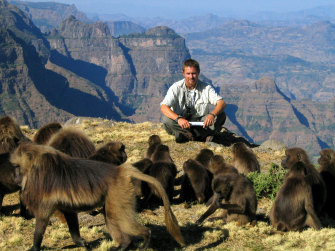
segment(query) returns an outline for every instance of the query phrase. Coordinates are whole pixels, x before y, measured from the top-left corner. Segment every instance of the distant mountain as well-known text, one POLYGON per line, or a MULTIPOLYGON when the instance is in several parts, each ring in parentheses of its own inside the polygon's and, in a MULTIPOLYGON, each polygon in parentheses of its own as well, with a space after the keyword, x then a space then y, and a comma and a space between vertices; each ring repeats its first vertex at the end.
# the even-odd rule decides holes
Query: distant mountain
POLYGON ((318 155, 322 148, 335 148, 335 141, 333 136, 335 128, 335 119, 334 114, 335 98, 326 103, 318 103, 311 101, 295 101, 290 99, 283 94, 272 79, 268 77, 264 77, 247 86, 238 84, 230 85, 226 85, 220 89, 223 97, 227 104, 226 112, 229 119, 226 124, 227 127, 250 140, 260 144, 266 140, 271 139, 279 140, 290 146, 299 146, 304 148, 312 155, 318 155))
POLYGON ((111 34, 111 35, 116 37, 122 35, 127 35, 133 33, 140 33, 145 32, 145 28, 139 25, 129 21, 106 21, 105 23, 107 24, 110 30, 111 34))
POLYGON ((26 124, 32 127, 38 127, 48 122, 55 121, 63 122, 73 116, 96 116, 107 117, 119 120, 121 119, 121 113, 111 96, 107 95, 102 88, 85 79, 80 78, 74 74, 67 72, 60 67, 54 66, 49 62, 45 68, 45 64, 51 54, 48 42, 41 36, 41 32, 21 10, 10 4, 5 0, 0 0, 0 77, 1 81, 0 104, 0 116, 7 114, 13 116, 22 124, 26 124))
POLYGON ((311 99, 317 101, 323 101, 331 99, 335 93, 335 86, 332 84, 335 80, 335 25, 329 22, 321 22, 302 27, 269 27, 242 20, 228 23, 217 28, 201 32, 186 34, 185 39, 193 57, 200 61, 204 74, 211 79, 216 86, 223 86, 230 83, 243 83, 247 84, 260 78, 265 75, 272 77, 284 94, 293 99, 311 99))
POLYGON ((208 14, 203 16, 197 16, 185 18, 175 19, 168 19, 157 17, 153 18, 145 17, 130 17, 123 14, 113 14, 109 15, 105 14, 91 14, 90 17, 97 21, 130 21, 139 25, 147 29, 158 26, 167 26, 169 27, 179 34, 183 34, 187 33, 203 31, 214 28, 223 24, 230 22, 234 20, 233 18, 220 17, 216 15, 212 14, 208 14))
POLYGON ((32 20, 37 27, 43 32, 50 30, 59 26, 61 22, 65 19, 70 15, 74 16, 78 19, 84 22, 88 22, 90 21, 84 13, 77 10, 76 6, 73 4, 71 5, 53 2, 34 2, 14 0, 10 0, 9 2, 14 5, 18 7, 28 15, 32 20))

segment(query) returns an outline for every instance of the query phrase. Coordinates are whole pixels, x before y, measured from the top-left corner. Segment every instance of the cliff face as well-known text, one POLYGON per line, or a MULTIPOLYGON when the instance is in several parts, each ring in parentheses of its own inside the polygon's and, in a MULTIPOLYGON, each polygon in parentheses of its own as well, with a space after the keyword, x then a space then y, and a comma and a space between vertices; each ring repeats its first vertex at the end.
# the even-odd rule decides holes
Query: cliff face
POLYGON ((41 32, 34 26, 26 15, 17 8, 9 4, 4 0, 0 0, 0 82, 1 86, 0 115, 8 114, 14 116, 22 124, 27 124, 33 127, 37 127, 49 122, 56 120, 62 122, 74 115, 79 116, 97 116, 117 119, 121 119, 117 105, 113 99, 114 97, 110 95, 102 88, 91 82, 50 63, 46 66, 51 70, 45 69, 45 63, 50 52, 48 42, 41 36, 41 32))
POLYGON ((84 22, 89 22, 89 20, 84 13, 78 11, 74 4, 71 5, 53 2, 36 2, 16 1, 8 1, 12 4, 16 6, 26 13, 30 19, 32 19, 35 25, 43 32, 50 30, 59 26, 64 19, 71 15, 75 16, 78 19, 84 22))
POLYGON ((135 23, 128 21, 106 21, 105 23, 107 24, 109 28, 112 35, 112 36, 116 37, 122 35, 127 35, 131 33, 140 33, 145 32, 145 28, 135 23))
POLYGON ((145 33, 133 34, 114 39, 110 34, 107 25, 102 23, 86 24, 81 22, 73 17, 68 17, 61 25, 58 30, 50 34, 48 38, 52 51, 51 61, 76 73, 84 77, 101 86, 107 86, 125 107, 124 111, 132 119, 137 122, 151 119, 155 121, 159 119, 160 115, 158 106, 152 107, 152 104, 157 104, 158 100, 161 100, 165 94, 167 89, 170 84, 181 77, 181 66, 184 60, 191 57, 185 45, 185 40, 170 29, 166 27, 157 27, 147 30, 145 33), (79 65, 87 65, 86 71, 79 65), (150 114, 148 118, 142 114, 150 114))
POLYGON ((317 155, 322 148, 329 147, 334 147, 334 140, 332 136, 334 131, 335 118, 332 112, 334 105, 334 101, 326 103, 318 103, 310 101, 293 101, 286 97, 278 88, 273 80, 268 77, 263 77, 249 86, 241 85, 228 85, 221 88, 221 92, 224 99, 228 104, 226 110, 229 120, 226 124, 226 126, 241 135, 257 143, 261 143, 266 140, 271 139, 279 140, 290 146, 299 146, 305 148, 311 155, 317 155))

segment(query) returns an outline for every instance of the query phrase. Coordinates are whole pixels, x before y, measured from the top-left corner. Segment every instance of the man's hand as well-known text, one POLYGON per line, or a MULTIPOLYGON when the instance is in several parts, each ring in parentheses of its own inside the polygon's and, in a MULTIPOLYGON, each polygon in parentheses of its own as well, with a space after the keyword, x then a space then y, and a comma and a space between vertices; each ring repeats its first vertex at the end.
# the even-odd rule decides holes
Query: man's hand
POLYGON ((178 124, 180 125, 182 129, 190 128, 191 125, 190 125, 189 121, 183 118, 179 118, 178 120, 178 124))
POLYGON ((211 114, 208 114, 204 122, 203 127, 204 128, 211 126, 214 122, 215 117, 214 116, 214 115, 210 113, 211 114))

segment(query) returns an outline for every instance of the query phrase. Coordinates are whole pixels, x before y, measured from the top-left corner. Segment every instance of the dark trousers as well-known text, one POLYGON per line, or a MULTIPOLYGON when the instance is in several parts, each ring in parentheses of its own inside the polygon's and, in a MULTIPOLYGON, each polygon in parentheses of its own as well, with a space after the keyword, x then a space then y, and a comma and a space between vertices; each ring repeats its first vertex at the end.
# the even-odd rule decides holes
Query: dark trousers
MULTIPOLYGON (((226 118, 226 114, 222 111, 215 119, 213 124, 207 128, 203 128, 202 126, 193 126, 192 125, 190 129, 182 129, 179 124, 175 121, 163 115, 163 116, 162 120, 164 129, 166 130, 168 134, 173 135, 176 137, 176 141, 182 137, 186 135, 190 135, 191 132, 195 140, 199 140, 200 141, 205 140, 207 136, 213 136, 220 132, 224 123, 225 123, 226 118)), ((200 117, 190 119, 189 121, 205 121, 205 120, 208 115, 207 113, 207 115, 200 117)))

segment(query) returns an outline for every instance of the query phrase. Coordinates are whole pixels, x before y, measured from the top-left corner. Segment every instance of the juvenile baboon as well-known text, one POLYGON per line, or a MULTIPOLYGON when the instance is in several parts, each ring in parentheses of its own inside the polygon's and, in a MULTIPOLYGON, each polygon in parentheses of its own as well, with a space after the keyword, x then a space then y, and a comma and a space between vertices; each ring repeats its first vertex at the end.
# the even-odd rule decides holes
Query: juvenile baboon
POLYGON ((209 177, 207 169, 198 161, 193 159, 189 159, 183 163, 184 176, 181 184, 180 199, 182 201, 192 201, 197 200, 201 203, 206 202, 212 195, 211 185, 211 181, 209 177))
POLYGON ((102 161, 108 163, 110 163, 116 165, 120 165, 125 162, 126 162, 127 158, 127 155, 125 151, 125 145, 121 142, 112 141, 112 142, 107 143, 98 149, 92 154, 88 158, 92 160, 102 161))
MULTIPOLYGON (((153 163, 150 167, 147 172, 147 174, 157 179, 162 185, 167 194, 170 201, 171 203, 174 195, 174 186, 175 178, 177 173, 177 169, 174 163, 166 162, 162 161, 158 161, 158 162, 153 163)), ((150 184, 149 183, 149 187, 150 189, 149 194, 145 196, 145 203, 157 202, 157 198, 160 198, 159 194, 156 188, 150 184)))
POLYGON ((250 172, 260 172, 260 165, 254 152, 249 148, 242 142, 236 142, 238 143, 234 143, 232 147, 233 161, 235 167, 240 173, 247 174, 250 172))
POLYGON ((320 159, 319 157, 318 162, 320 165, 319 172, 321 176, 325 183, 327 192, 327 198, 323 209, 323 213, 324 213, 335 220, 335 204, 334 200, 332 196, 334 194, 335 188, 335 151, 332 149, 323 149, 320 153, 320 159))
POLYGON ((87 158, 95 151, 95 147, 92 141, 82 132, 77 129, 71 128, 63 128, 53 135, 49 140, 48 145, 53 147, 56 149, 73 157, 87 158))
POLYGON ((147 150, 146 157, 147 158, 151 159, 152 154, 153 154, 156 149, 158 145, 162 144, 161 140, 159 136, 160 135, 151 135, 149 138, 148 142, 149 146, 147 150))
POLYGON ((173 163, 173 161, 170 155, 169 147, 168 146, 163 144, 159 144, 156 148, 151 157, 151 159, 153 162, 154 163, 160 161, 161 163, 161 161, 173 163))
MULTIPOLYGON (((134 179, 133 182, 135 191, 135 195, 140 198, 143 196, 145 197, 149 195, 149 189, 150 189, 147 183, 141 181, 136 179, 134 179)), ((153 164, 151 160, 148 158, 143 158, 143 159, 131 164, 143 173, 148 174, 150 169, 153 164)))
POLYGON ((211 204, 206 212, 198 219, 196 223, 199 224, 203 222, 206 218, 215 212, 218 208, 222 208, 227 210, 227 221, 237 221, 238 225, 243 225, 249 222, 255 223, 256 217, 257 203, 256 194, 253 186, 250 180, 241 174, 235 173, 230 173, 226 174, 220 174, 215 176, 212 183, 212 187, 214 194, 211 204), (226 201, 222 204, 223 199, 226 201))
POLYGON ((214 155, 210 160, 209 164, 208 169, 214 176, 219 174, 228 173, 238 173, 238 171, 234 166, 227 163, 225 161, 222 155, 214 155))
POLYGON ((195 157, 195 161, 196 160, 202 164, 207 170, 209 165, 210 160, 214 155, 213 151, 209 149, 201 149, 200 153, 195 157))
POLYGON ((11 156, 10 161, 18 170, 17 180, 22 186, 22 198, 29 210, 34 213, 36 220, 34 239, 32 250, 40 250, 42 239, 50 217, 55 210, 61 211, 65 216, 73 241, 80 246, 86 246, 86 242, 80 236, 77 212, 91 210, 105 204, 105 217, 107 230, 115 242, 123 249, 127 248, 131 241, 131 236, 139 236, 144 238, 143 249, 147 249, 150 241, 150 230, 137 222, 134 209, 135 205, 134 188, 130 178, 142 180, 154 185, 162 197, 164 204, 166 222, 168 231, 181 245, 185 245, 176 218, 171 210, 168 198, 160 183, 155 179, 142 173, 132 166, 118 166, 102 162, 79 158, 74 158, 49 146, 28 144, 21 144, 11 156))
POLYGON ((19 126, 19 125, 15 119, 9 116, 5 116, 0 118, 0 153, 12 152, 21 142, 29 142, 30 140, 24 135, 19 126))
POLYGON ((296 147, 286 149, 285 153, 285 157, 281 163, 282 167, 289 170, 298 162, 302 162, 304 164, 306 171, 306 176, 308 177, 308 181, 311 186, 313 196, 314 208, 318 216, 322 211, 323 207, 326 201, 327 195, 326 187, 324 182, 320 175, 312 163, 311 163, 307 154, 302 148, 296 147))
POLYGON ((271 223, 272 223, 274 227, 281 231, 300 231, 306 226, 312 227, 316 229, 321 229, 321 224, 314 209, 312 192, 312 188, 308 179, 308 167, 302 162, 298 161, 291 166, 286 176, 283 184, 278 192, 275 200, 272 206, 270 214, 271 223))
POLYGON ((41 144, 45 145, 49 141, 50 137, 61 129, 62 129, 62 125, 60 123, 56 122, 52 122, 45 125, 39 129, 38 130, 35 134, 33 138, 33 142, 38 143, 36 144, 41 144))
MULTIPOLYGON (((177 174, 177 169, 170 155, 169 148, 167 145, 161 144, 158 143, 154 151, 151 156, 151 159, 153 163, 147 171, 147 174, 155 178, 160 181, 169 197, 170 201, 172 201, 174 194, 174 186, 175 178, 177 174)), ((150 189, 149 193, 145 195, 144 204, 145 206, 152 203, 156 204, 158 196, 157 192, 154 187, 149 184, 150 189)), ((152 138, 157 141, 157 136, 152 138)))

